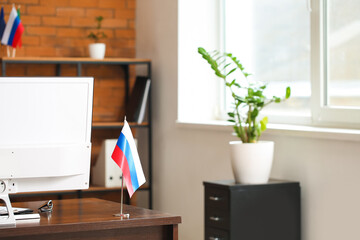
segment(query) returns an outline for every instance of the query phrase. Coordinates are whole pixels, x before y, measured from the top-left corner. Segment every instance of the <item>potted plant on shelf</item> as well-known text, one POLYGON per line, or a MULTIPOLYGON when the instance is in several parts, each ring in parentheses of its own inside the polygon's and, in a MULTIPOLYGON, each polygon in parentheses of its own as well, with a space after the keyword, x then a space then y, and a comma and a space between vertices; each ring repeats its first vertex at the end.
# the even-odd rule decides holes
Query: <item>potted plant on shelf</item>
POLYGON ((95 19, 97 23, 96 32, 91 32, 88 36, 88 38, 92 39, 96 42, 95 43, 89 44, 89 53, 91 58, 99 59, 103 59, 105 55, 106 46, 105 43, 99 43, 99 40, 102 39, 106 38, 108 36, 102 31, 101 30, 101 26, 103 19, 102 15, 95 18, 95 19))
POLYGON ((209 64, 219 78, 223 79, 225 85, 231 92, 234 106, 232 111, 228 113, 229 121, 233 123, 233 128, 240 141, 230 141, 231 157, 231 162, 236 182, 252 184, 253 183, 265 183, 268 181, 272 165, 274 148, 274 142, 270 141, 258 141, 261 135, 266 129, 268 118, 264 117, 259 121, 259 113, 263 108, 272 103, 279 103, 289 98, 291 93, 290 87, 286 88, 285 96, 282 98, 274 96, 272 97, 267 97, 263 94, 268 84, 259 81, 255 81, 249 78, 250 74, 246 72, 239 60, 230 53, 222 53, 218 51, 208 52, 203 48, 199 47, 198 51, 209 64), (240 73, 240 78, 233 78, 234 73, 240 73))

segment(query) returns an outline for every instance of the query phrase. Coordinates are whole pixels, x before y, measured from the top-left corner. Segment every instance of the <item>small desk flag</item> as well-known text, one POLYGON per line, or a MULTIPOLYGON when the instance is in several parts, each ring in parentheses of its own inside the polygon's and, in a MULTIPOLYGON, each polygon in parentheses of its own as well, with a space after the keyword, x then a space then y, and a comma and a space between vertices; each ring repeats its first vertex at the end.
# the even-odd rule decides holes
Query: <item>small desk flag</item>
POLYGON ((24 28, 21 22, 15 7, 13 7, 10 14, 8 22, 6 25, 2 38, 1 42, 2 44, 11 46, 15 48, 20 44, 21 40, 21 36, 24 30, 24 28))
POLYGON ((145 178, 138 153, 134 139, 130 128, 126 120, 124 120, 124 125, 119 137, 116 145, 114 150, 112 154, 112 158, 121 169, 123 173, 123 179, 125 180, 127 189, 131 199, 134 192, 142 185, 146 182, 145 178))
POLYGON ((5 29, 6 25, 6 23, 4 17, 4 11, 3 7, 1 7, 0 20, 0 39, 1 39, 5 29))

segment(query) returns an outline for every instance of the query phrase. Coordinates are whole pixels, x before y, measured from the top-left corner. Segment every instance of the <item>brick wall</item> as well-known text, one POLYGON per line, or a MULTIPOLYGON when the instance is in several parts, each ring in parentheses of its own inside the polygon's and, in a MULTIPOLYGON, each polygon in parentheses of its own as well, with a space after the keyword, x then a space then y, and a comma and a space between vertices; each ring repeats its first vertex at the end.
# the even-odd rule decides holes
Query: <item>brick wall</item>
MULTIPOLYGON (((53 57, 88 57, 88 44, 94 41, 87 38, 88 34, 96 29, 95 16, 104 16, 102 27, 108 37, 100 41, 106 43, 106 57, 135 57, 135 10, 136 4, 135 0, 13 0, 1 1, 4 10, 6 21, 13 3, 17 8, 20 4, 21 19, 25 29, 22 39, 22 47, 16 50, 16 56, 53 57)), ((82 71, 84 76, 95 76, 94 109, 93 121, 116 121, 122 118, 124 114, 123 100, 124 96, 123 70, 115 66, 97 66, 91 65, 84 67, 82 71)), ((55 72, 55 65, 8 65, 7 76, 53 76, 55 72)), ((64 65, 62 69, 62 76, 76 76, 76 67, 72 65, 64 65)), ((5 54, 7 48, 3 46, 2 53, 5 54)), ((133 69, 130 76, 134 75, 133 69)))
POLYGON ((13 2, 17 8, 20 4, 21 19, 25 29, 23 36, 23 44, 22 48, 17 50, 17 56, 35 56, 84 57, 88 56, 88 52, 87 45, 93 41, 86 36, 96 28, 95 17, 100 15, 104 17, 102 24, 103 30, 109 38, 102 41, 107 44, 106 57, 135 57, 135 0, 30 0, 10 0, 6 1, 2 0, 1 3, 4 6, 5 18, 7 20, 13 2))
MULTIPOLYGON (((4 8, 6 22, 13 3, 17 8, 20 4, 21 20, 25 29, 22 39, 22 47, 16 50, 16 56, 43 57, 88 57, 88 44, 94 42, 86 37, 90 32, 96 30, 95 16, 103 16, 102 28, 108 37, 102 40, 106 45, 106 57, 135 57, 135 14, 136 0, 130 0, 6 0, 0 0, 1 4, 4 8)), ((82 72, 84 76, 93 76, 95 79, 93 121, 119 121, 123 119, 125 107, 124 102, 124 74, 122 69, 117 66, 105 65, 89 65, 83 67, 82 72)), ((27 65, 23 64, 15 65, 9 64, 7 68, 7 76, 55 76, 55 65, 27 65)), ((120 131, 103 131, 95 130, 93 134, 93 157, 96 157, 102 139, 116 137, 120 131)), ((76 67, 73 65, 62 65, 62 76, 76 76, 76 67)), ((134 68, 130 68, 131 85, 132 87, 135 74, 134 68)), ((6 49, 3 45, 1 52, 5 57, 6 49)))

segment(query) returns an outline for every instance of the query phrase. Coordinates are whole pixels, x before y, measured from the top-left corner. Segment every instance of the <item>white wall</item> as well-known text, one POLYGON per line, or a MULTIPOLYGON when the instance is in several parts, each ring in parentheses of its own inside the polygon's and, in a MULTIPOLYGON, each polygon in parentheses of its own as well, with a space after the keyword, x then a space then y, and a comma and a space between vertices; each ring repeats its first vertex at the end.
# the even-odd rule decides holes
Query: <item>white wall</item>
MULTIPOLYGON (((174 0, 137 0, 137 56, 151 58, 153 62, 153 93, 152 97, 153 111, 153 142, 154 208, 162 211, 181 215, 182 223, 179 227, 179 234, 181 240, 203 239, 204 224, 203 222, 204 206, 202 182, 206 180, 225 179, 233 178, 230 166, 227 141, 232 140, 230 131, 220 131, 216 130, 183 128, 176 124, 177 116, 178 80, 178 2, 174 0)), ((360 234, 358 230, 360 211, 360 191, 358 185, 360 181, 360 142, 317 139, 315 135, 310 137, 288 136, 266 133, 263 138, 274 140, 276 145, 272 177, 300 181, 302 189, 302 206, 303 240, 319 240, 360 239, 360 234)))

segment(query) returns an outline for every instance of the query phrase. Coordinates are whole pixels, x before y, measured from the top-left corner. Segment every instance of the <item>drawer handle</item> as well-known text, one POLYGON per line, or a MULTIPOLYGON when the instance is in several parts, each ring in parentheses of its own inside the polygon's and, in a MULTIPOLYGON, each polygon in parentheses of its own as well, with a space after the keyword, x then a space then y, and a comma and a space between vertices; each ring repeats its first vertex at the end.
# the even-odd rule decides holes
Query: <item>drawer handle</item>
POLYGON ((210 240, 221 240, 221 238, 215 237, 210 236, 209 239, 210 240))
POLYGON ((220 221, 221 219, 221 218, 216 216, 213 216, 209 217, 210 220, 215 221, 220 221))
POLYGON ((221 197, 211 196, 208 198, 213 201, 220 201, 221 199, 221 197))

